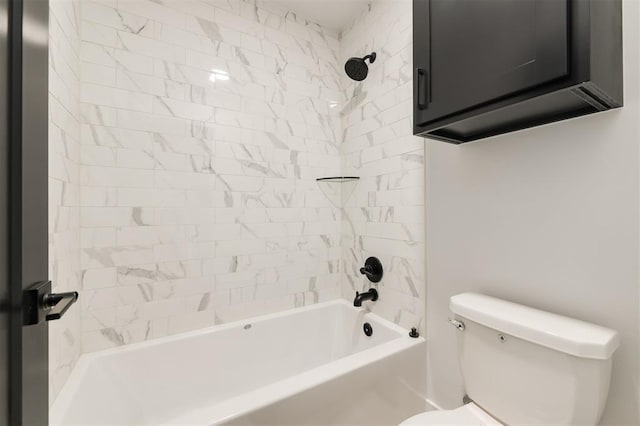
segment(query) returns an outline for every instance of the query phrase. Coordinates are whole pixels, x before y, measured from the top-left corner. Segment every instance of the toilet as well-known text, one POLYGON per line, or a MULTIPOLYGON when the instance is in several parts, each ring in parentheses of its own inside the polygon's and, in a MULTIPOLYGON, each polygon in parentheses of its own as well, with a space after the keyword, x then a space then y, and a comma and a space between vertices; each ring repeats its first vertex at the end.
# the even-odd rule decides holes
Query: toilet
POLYGON ((403 421, 400 425, 480 425, 596 425, 601 417, 607 398, 613 354, 619 345, 618 333, 611 329, 476 293, 463 293, 450 298, 450 309, 455 316, 448 321, 456 328, 458 357, 466 392, 470 402, 456 409, 425 412, 403 421))

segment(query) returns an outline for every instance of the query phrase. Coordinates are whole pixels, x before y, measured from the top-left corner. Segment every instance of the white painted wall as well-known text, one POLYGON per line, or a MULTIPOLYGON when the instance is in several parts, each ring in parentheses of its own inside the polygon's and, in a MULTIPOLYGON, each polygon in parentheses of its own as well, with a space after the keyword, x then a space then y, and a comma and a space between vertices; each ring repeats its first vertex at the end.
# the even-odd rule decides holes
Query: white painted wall
POLYGON ((625 86, 625 108, 614 111, 546 126, 461 146, 428 141, 426 150, 427 212, 427 315, 429 396, 436 403, 448 409, 460 405, 464 390, 456 359, 455 331, 447 322, 449 297, 460 292, 477 291, 618 329, 622 344, 615 356, 612 381, 608 404, 602 423, 621 425, 638 424, 639 295, 639 136, 640 106, 638 102, 638 2, 628 0, 624 2, 625 86))

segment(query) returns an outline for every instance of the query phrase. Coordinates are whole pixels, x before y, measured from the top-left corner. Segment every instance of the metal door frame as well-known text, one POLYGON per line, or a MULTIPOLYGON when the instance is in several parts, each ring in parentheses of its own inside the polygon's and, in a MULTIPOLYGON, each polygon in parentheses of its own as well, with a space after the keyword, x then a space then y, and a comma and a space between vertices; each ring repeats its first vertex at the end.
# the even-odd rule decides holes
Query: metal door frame
POLYGON ((49 7, 48 0, 10 0, 9 13, 9 124, 10 163, 9 180, 9 242, 11 310, 10 349, 9 425, 48 425, 48 326, 46 321, 27 327, 23 326, 23 291, 38 281, 46 281, 48 277, 48 13, 49 7))

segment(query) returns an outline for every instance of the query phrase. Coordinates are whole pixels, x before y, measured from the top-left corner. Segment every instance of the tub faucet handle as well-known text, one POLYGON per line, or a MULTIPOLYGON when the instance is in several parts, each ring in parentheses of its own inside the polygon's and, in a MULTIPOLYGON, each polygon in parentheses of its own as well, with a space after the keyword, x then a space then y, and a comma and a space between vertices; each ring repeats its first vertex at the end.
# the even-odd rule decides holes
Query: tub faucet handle
POLYGON ((383 268, 381 263, 376 257, 370 257, 366 259, 364 267, 359 268, 362 275, 366 275, 369 280, 374 283, 378 282, 382 279, 383 273, 383 268))

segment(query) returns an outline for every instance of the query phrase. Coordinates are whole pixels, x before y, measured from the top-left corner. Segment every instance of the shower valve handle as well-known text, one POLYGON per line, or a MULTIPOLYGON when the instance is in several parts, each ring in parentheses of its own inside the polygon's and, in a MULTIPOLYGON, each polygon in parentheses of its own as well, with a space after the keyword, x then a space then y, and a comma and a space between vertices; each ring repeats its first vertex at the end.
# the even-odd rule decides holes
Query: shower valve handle
POLYGON ((379 282, 382 278, 383 274, 383 268, 381 262, 377 258, 373 257, 369 257, 365 262, 364 267, 360 268, 360 273, 367 276, 370 281, 375 283, 379 282))

